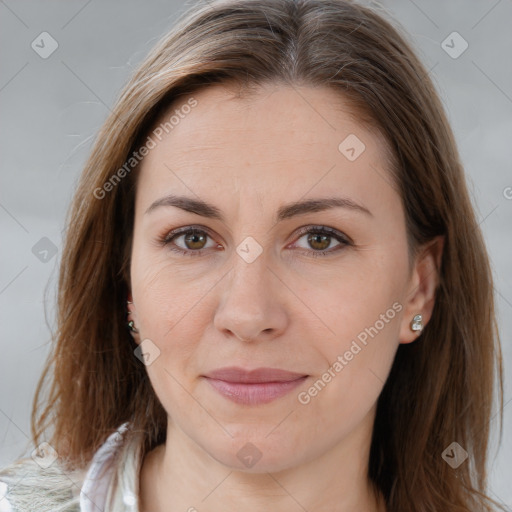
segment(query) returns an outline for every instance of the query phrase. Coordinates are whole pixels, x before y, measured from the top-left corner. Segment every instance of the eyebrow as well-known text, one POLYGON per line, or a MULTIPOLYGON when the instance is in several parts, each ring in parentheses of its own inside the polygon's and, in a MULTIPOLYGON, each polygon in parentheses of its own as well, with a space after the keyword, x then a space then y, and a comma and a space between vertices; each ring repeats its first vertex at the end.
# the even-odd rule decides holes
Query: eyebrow
MULTIPOLYGON (((324 198, 318 198, 294 202, 283 206, 279 208, 276 218, 277 222, 308 213, 328 210, 334 208, 344 208, 359 212, 369 216, 374 216, 367 208, 346 197, 328 197, 324 198)), ((185 196, 168 195, 153 202, 146 211, 146 215, 158 208, 165 206, 172 206, 205 217, 219 220, 224 223, 225 219, 222 211, 215 206, 202 200, 192 198, 185 196)))

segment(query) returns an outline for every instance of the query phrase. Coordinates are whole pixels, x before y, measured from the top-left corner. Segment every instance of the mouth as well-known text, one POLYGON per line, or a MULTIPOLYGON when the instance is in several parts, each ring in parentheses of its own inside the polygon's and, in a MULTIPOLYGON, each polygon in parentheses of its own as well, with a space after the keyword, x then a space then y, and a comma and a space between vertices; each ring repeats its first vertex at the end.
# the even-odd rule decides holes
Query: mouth
POLYGON ((222 396, 238 404, 255 405, 268 403, 286 395, 305 381, 309 376, 284 370, 271 368, 259 368, 252 370, 247 370, 237 367, 228 367, 213 371, 203 376, 212 387, 216 391, 222 396))

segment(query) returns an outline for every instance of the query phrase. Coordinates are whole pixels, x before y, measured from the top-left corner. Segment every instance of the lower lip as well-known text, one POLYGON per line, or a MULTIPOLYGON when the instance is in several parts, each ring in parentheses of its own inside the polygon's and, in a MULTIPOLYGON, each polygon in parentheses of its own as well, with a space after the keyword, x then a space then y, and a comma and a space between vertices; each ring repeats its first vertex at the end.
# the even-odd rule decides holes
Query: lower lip
POLYGON ((283 382, 255 383, 250 384, 244 383, 233 383, 211 378, 206 379, 215 390, 225 397, 239 404, 254 405, 268 403, 287 394, 304 382, 307 376, 305 376, 295 380, 283 382))

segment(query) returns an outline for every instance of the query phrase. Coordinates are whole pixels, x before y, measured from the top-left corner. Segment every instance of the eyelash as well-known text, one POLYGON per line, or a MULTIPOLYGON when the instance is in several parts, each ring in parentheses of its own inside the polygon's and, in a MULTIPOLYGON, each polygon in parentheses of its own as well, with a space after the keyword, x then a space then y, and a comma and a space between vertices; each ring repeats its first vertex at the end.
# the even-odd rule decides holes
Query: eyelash
MULTIPOLYGON (((320 251, 308 250, 312 257, 324 257, 330 254, 337 252, 347 246, 354 246, 353 242, 344 234, 332 228, 324 226, 309 226, 301 229, 296 235, 300 238, 306 234, 315 234, 326 235, 333 238, 341 244, 338 248, 320 251)), ((158 240, 161 246, 167 246, 172 251, 187 256, 198 256, 208 249, 190 250, 185 250, 178 247, 170 247, 171 242, 180 236, 190 234, 205 234, 211 238, 207 230, 192 226, 178 229, 170 232, 158 240)))

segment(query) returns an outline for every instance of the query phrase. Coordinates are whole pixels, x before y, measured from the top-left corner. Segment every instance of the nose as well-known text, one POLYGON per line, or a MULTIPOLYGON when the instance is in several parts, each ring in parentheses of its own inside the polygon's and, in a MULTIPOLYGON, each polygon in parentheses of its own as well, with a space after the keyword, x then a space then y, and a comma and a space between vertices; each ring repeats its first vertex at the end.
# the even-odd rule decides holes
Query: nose
POLYGON ((248 263, 235 254, 233 267, 222 283, 221 294, 218 306, 215 312, 214 321, 214 327, 226 336, 249 342, 254 342, 273 339, 281 335, 285 331, 289 316, 286 302, 290 297, 286 295, 282 281, 268 265, 263 253, 255 261, 248 263))

